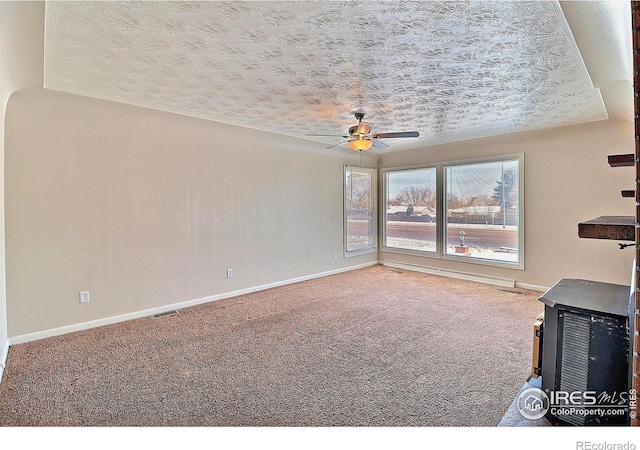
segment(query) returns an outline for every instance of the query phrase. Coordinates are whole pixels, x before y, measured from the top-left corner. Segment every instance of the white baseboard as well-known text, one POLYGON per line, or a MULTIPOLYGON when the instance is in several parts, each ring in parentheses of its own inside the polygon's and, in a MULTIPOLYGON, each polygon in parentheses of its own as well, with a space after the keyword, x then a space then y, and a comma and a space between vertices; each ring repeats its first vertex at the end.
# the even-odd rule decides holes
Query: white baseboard
POLYGON ((548 287, 524 283, 516 282, 515 287, 523 289, 536 291, 545 292, 550 288, 548 287))
POLYGON ((9 346, 33 341, 74 332, 149 316, 165 312, 220 300, 261 291, 277 287, 355 270, 380 264, 390 267, 467 280, 506 287, 513 287, 546 292, 545 287, 521 283, 517 283, 513 280, 479 275, 389 261, 372 261, 372 262, 281 281, 196 299, 125 314, 42 331, 15 336, 10 338, 4 344, 4 348, 0 348, 0 382, 8 352, 9 346))
POLYGON ((473 274, 429 267, 389 261, 379 261, 382 265, 425 273, 462 279, 506 287, 514 287, 522 289, 545 292, 550 288, 542 286, 532 284, 522 283, 509 279, 473 274))
POLYGON ((442 276, 478 282, 482 283, 507 287, 515 287, 516 284, 515 280, 480 275, 462 272, 452 271, 443 269, 389 261, 381 261, 381 265, 397 268, 413 271, 442 276))
POLYGON ((4 342, 0 343, 0 385, 1 383, 3 378, 3 374, 7 359, 8 355, 9 347, 9 341, 5 339, 4 342))
POLYGON ((380 264, 378 261, 371 262, 339 269, 281 281, 244 289, 224 293, 192 300, 125 314, 47 330, 15 336, 10 338, 7 347, 8 352, 8 345, 14 345, 83 330, 149 316, 165 312, 220 300, 282 286, 350 271, 372 266, 380 264))

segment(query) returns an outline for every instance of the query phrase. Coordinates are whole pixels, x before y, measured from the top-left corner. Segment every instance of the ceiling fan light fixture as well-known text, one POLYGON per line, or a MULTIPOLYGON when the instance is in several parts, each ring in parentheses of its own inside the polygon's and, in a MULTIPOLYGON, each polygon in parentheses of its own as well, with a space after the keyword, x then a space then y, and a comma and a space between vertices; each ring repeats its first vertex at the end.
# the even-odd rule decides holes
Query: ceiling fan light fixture
POLYGON ((370 123, 362 122, 360 122, 357 128, 355 133, 359 136, 367 136, 371 133, 372 127, 370 123))
POLYGON ((348 144, 350 148, 356 151, 365 151, 372 147, 373 142, 370 140, 363 138, 359 138, 348 142, 348 144))

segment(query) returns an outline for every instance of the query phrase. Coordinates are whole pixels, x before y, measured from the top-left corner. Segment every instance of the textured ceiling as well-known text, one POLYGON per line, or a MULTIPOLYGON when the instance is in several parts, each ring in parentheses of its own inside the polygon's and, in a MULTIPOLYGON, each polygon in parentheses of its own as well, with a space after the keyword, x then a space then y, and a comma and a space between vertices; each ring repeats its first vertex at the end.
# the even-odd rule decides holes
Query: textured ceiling
POLYGON ((45 88, 53 89, 319 141, 320 148, 337 143, 355 121, 352 111, 363 110, 375 133, 419 130, 420 138, 386 140, 390 151, 514 132, 606 119, 608 115, 599 90, 594 87, 560 5, 556 2, 433 2, 340 2, 330 1, 276 2, 60 2, 46 4, 45 88), (333 137, 311 137, 308 133, 337 135, 333 137))

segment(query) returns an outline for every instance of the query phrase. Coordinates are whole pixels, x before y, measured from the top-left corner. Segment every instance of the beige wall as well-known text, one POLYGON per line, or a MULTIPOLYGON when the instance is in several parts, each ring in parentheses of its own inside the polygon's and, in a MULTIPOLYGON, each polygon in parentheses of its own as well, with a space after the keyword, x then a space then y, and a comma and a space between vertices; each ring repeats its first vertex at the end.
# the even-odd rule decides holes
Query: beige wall
MULTIPOLYGON (((8 104, 6 138, 6 228, 8 335, 13 337, 84 323, 343 268, 376 260, 376 254, 348 259, 342 258, 342 181, 344 164, 358 164, 358 154, 348 151, 317 151, 306 148, 306 142, 191 118, 40 89, 16 92, 8 104), (85 289, 91 291, 91 303, 80 305, 77 294, 85 289), (234 278, 226 279, 226 268, 234 269, 234 278)), ((575 277, 627 284, 634 252, 618 250, 616 242, 578 239, 577 223, 601 215, 632 215, 634 202, 620 198, 619 190, 631 187, 634 170, 630 168, 610 169, 606 163, 607 154, 626 152, 634 143, 631 123, 612 121, 466 142, 400 153, 385 153, 378 162, 374 153, 365 154, 366 166, 393 167, 521 152, 525 154, 525 271, 382 253, 379 259, 515 279, 520 283, 548 287, 561 278, 575 277)))
MULTIPOLYGON (((40 89, 17 92, 10 100, 7 111, 6 184, 7 283, 8 332, 11 337, 115 316, 338 269, 377 260, 377 254, 343 259, 343 165, 359 163, 358 154, 349 150, 317 151, 303 148, 308 142, 171 114, 40 89), (79 304, 79 291, 90 290, 91 303, 79 304), (234 278, 226 279, 226 268, 233 268, 234 278)), ((376 166, 375 156, 365 154, 365 165, 376 166)))
MULTIPOLYGON (((0 160, 0 177, 4 177, 4 155, 5 111, 8 100, 12 93, 23 88, 43 86, 44 36, 44 2, 0 2, 0 160)), ((7 348, 7 337, 6 297, 5 282, 4 210, 4 182, 0 186, 0 378, 7 348)))
POLYGON ((633 189, 635 176, 633 168, 610 168, 607 163, 607 155, 633 152, 634 144, 633 123, 621 120, 610 120, 583 125, 523 133, 439 146, 425 149, 381 156, 380 167, 385 168, 499 155, 524 153, 525 207, 525 271, 381 252, 379 259, 511 279, 523 284, 548 287, 562 278, 581 278, 629 285, 634 251, 630 248, 621 251, 615 241, 580 239, 577 233, 579 222, 605 215, 634 215, 634 199, 622 199, 620 193, 621 189, 633 189))

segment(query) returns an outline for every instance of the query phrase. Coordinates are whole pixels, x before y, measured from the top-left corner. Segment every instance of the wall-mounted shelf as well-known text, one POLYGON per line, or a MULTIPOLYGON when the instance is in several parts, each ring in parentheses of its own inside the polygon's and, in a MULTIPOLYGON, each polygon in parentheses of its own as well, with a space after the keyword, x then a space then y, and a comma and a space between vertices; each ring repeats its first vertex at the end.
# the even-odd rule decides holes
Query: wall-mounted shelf
POLYGON ((578 234, 580 238, 601 239, 624 241, 635 241, 635 217, 631 216, 602 216, 595 219, 583 222, 578 225, 578 234))
POLYGON ((633 167, 635 164, 635 154, 621 154, 619 155, 608 155, 608 162, 611 167, 625 167, 629 166, 633 167))
MULTIPOLYGON (((578 228, 578 235, 580 238, 613 240, 622 241, 635 241, 635 228, 636 220, 635 216, 602 216, 595 219, 579 223, 578 228)), ((610 167, 635 167, 635 154, 618 154, 616 155, 610 155, 607 157, 610 167)), ((636 198, 636 190, 621 190, 621 196, 625 198, 636 198)))

